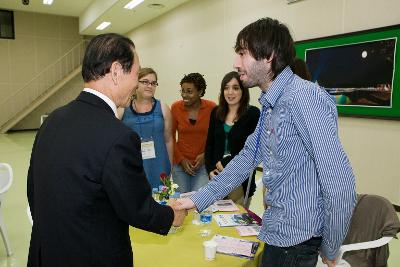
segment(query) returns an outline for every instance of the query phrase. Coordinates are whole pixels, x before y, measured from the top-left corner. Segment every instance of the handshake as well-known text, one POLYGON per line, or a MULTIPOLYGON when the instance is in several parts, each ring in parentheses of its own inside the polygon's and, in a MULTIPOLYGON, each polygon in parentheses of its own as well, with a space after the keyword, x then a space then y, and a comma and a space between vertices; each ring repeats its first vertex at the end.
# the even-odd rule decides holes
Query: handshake
POLYGON ((174 213, 174 215, 173 226, 177 227, 182 225, 184 220, 188 213, 189 208, 190 209, 195 208, 195 204, 194 203, 191 199, 187 198, 184 198, 180 199, 171 199, 168 201, 168 205, 173 209, 174 213))

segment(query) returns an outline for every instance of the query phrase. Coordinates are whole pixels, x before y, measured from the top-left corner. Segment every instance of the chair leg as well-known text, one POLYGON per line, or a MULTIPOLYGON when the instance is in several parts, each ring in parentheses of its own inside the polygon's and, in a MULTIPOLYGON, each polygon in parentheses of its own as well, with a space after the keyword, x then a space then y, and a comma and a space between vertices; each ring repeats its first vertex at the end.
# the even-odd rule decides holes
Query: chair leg
POLYGON ((0 229, 1 235, 3 239, 7 254, 7 256, 11 256, 12 253, 10 244, 8 238, 5 225, 2 217, 1 210, 0 213, 0 229))

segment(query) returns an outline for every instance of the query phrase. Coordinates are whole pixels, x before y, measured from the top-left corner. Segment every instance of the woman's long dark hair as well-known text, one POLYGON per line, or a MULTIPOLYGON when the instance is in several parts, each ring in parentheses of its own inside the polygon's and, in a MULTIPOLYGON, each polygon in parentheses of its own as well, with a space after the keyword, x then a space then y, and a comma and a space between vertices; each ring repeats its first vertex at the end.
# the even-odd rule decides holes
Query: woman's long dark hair
POLYGON ((238 81, 241 92, 242 90, 242 95, 239 104, 239 106, 235 120, 237 121, 242 116, 246 113, 249 105, 250 98, 249 93, 249 89, 244 87, 241 81, 240 82, 240 77, 238 73, 236 71, 232 71, 232 72, 227 73, 222 80, 221 85, 219 99, 219 104, 216 111, 216 118, 224 122, 228 113, 229 109, 228 103, 227 102, 224 96, 224 91, 226 84, 232 80, 232 79, 236 79, 238 81))

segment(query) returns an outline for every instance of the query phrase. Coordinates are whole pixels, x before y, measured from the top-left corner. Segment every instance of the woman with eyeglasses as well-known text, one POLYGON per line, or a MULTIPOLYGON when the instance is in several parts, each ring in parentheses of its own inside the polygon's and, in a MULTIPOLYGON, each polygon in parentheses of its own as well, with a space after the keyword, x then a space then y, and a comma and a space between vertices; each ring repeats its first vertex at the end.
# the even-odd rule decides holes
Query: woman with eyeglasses
POLYGON ((174 156, 173 179, 179 186, 178 190, 182 193, 187 192, 196 191, 204 185, 208 183, 209 179, 204 164, 204 154, 210 116, 211 110, 217 105, 209 100, 202 99, 205 93, 206 87, 206 83, 202 75, 198 73, 191 73, 184 76, 180 82, 181 88, 181 95, 182 99, 174 103, 171 107, 171 111, 173 120, 172 133, 174 140, 174 156))
POLYGON ((169 175, 171 171, 171 165, 173 157, 172 119, 169 107, 154 97, 155 91, 158 85, 157 78, 157 73, 151 68, 141 68, 138 77, 138 87, 129 107, 125 108, 120 116, 125 124, 138 133, 141 138, 141 144, 143 164, 146 175, 149 182, 153 188, 157 188, 161 185, 160 174, 164 172, 169 175))
MULTIPOLYGON (((205 165, 208 173, 211 179, 223 170, 224 168, 242 149, 248 136, 254 132, 260 115, 259 108, 249 105, 250 96, 248 88, 244 88, 237 72, 233 71, 226 74, 222 80, 221 85, 219 99, 219 105, 213 109, 211 114, 205 153, 205 165)), ((252 196, 256 188, 254 177, 255 173, 253 171, 249 192, 249 200, 244 204, 244 198, 247 189, 248 179, 244 181, 242 185, 230 193, 228 197, 237 203, 248 207, 252 196)))

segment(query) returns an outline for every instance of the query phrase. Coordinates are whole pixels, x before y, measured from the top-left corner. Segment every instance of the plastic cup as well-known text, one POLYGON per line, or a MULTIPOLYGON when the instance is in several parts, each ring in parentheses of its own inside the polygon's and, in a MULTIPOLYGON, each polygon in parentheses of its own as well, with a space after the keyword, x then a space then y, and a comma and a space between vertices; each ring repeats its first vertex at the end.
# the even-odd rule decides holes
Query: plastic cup
POLYGON ((208 240, 210 241, 204 241, 203 243, 205 256, 205 260, 210 261, 215 260, 217 247, 217 242, 216 242, 212 240, 208 240))
POLYGON ((200 223, 200 214, 195 210, 194 209, 193 214, 192 224, 197 225, 201 224, 200 223))

